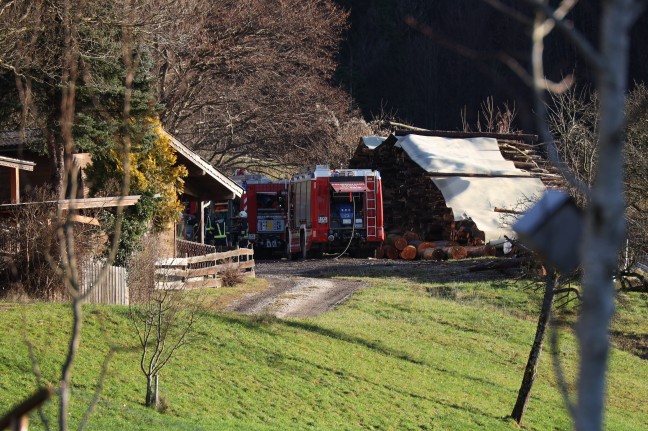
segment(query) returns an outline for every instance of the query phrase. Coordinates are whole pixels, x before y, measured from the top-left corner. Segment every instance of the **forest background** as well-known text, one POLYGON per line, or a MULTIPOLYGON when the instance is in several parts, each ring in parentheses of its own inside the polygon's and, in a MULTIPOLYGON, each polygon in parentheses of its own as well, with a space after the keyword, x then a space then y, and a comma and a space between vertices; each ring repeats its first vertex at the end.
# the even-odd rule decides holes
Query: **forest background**
MULTIPOLYGON (((506 104, 517 113, 514 129, 534 134, 533 93, 529 82, 531 18, 526 7, 513 1, 485 0, 449 1, 346 0, 311 2, 288 0, 278 3, 267 0, 221 1, 192 0, 159 2, 151 9, 147 0, 132 2, 134 63, 137 69, 135 81, 141 92, 139 109, 133 114, 140 117, 159 117, 165 129, 227 173, 240 166, 268 172, 314 163, 346 164, 361 135, 377 133, 376 119, 390 119, 433 130, 458 130, 475 124, 483 102, 489 97, 497 107, 506 104)), ((21 126, 45 129, 54 141, 62 141, 54 125, 60 92, 50 90, 57 85, 56 48, 64 45, 63 31, 44 31, 36 24, 44 17, 35 12, 41 2, 35 2, 29 11, 12 10, 11 2, 4 8, 2 20, 0 88, 0 130, 14 130, 21 126), (20 93, 31 94, 32 109, 21 120, 20 93)), ((98 23, 92 31, 80 27, 81 57, 79 82, 88 94, 118 98, 124 89, 110 88, 126 70, 114 43, 120 36, 120 3, 110 8, 93 7, 94 2, 83 2, 90 6, 77 12, 98 23)), ((554 81, 573 76, 574 87, 585 88, 592 85, 593 76, 568 43, 551 34, 545 42, 545 68, 547 77, 554 81)), ((81 151, 106 138, 95 101, 89 97, 77 105, 78 118, 74 136, 81 151)), ((630 87, 647 77, 648 55, 639 42, 646 39, 647 17, 644 13, 632 30, 630 87)), ((581 1, 568 16, 588 38, 598 33, 599 3, 581 1)), ((52 15, 49 28, 57 29, 56 17, 52 15)))

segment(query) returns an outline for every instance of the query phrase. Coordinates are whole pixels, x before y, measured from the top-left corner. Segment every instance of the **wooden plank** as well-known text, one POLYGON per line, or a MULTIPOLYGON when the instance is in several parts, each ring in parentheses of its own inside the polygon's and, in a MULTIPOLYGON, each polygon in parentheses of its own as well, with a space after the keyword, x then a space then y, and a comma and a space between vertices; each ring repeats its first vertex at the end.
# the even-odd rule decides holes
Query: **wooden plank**
POLYGON ((126 281, 126 269, 122 267, 109 266, 105 271, 103 278, 99 279, 102 272, 103 264, 99 262, 94 263, 90 262, 82 265, 81 278, 81 292, 88 295, 85 300, 86 303, 98 304, 125 305, 129 305, 129 296, 128 287, 126 281))
POLYGON ((244 269, 255 268, 255 262, 253 261, 249 261, 245 262, 240 262, 239 264, 239 268, 244 269))
POLYGON ((189 277, 189 271, 191 270, 186 269, 164 268, 157 268, 156 271, 156 276, 167 277, 171 276, 180 277, 189 277))
POLYGON ((428 136, 452 138, 463 139, 481 137, 492 138, 500 140, 515 141, 520 141, 531 144, 537 143, 538 139, 538 135, 522 134, 507 134, 487 132, 473 132, 451 131, 426 131, 396 130, 394 133, 395 136, 404 136, 410 134, 414 134, 424 136, 428 136))
POLYGON ((189 278, 195 277, 206 276, 214 276, 224 269, 224 265, 215 265, 210 267, 191 269, 187 271, 189 278))
POLYGON ((239 257, 240 256, 253 256, 254 252, 252 249, 242 248, 244 249, 238 249, 225 252, 219 252, 198 256, 194 256, 185 258, 187 264, 192 264, 201 263, 220 260, 225 260, 239 257))
POLYGON ((76 209, 103 208, 108 207, 116 207, 120 206, 122 207, 135 205, 139 200, 141 195, 130 195, 132 196, 114 197, 91 198, 81 199, 75 199, 59 200, 57 203, 61 210, 68 210, 73 207, 76 209))
POLYGON ((177 257, 173 258, 160 258, 156 260, 156 267, 177 266, 187 266, 188 262, 187 261, 188 258, 180 257, 177 257))
POLYGON ((19 170, 33 171, 36 164, 35 162, 24 160, 6 157, 4 156, 0 156, 0 166, 2 166, 19 170))
POLYGON ((243 261, 245 262, 233 263, 228 263, 215 265, 203 268, 187 269, 187 277, 197 277, 202 276, 217 275, 233 267, 235 269, 247 269, 255 267, 255 261, 243 261))

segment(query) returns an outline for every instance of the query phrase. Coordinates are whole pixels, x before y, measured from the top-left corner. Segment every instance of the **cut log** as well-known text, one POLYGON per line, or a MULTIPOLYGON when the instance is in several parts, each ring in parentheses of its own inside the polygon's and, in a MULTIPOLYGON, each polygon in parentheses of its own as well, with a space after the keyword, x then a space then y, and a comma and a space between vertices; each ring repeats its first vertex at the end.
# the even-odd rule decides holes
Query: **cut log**
POLYGON ((482 246, 470 246, 464 247, 467 253, 467 257, 478 257, 491 256, 495 256, 496 252, 495 247, 488 245, 484 245, 482 246))
POLYGON ((438 261, 447 260, 448 257, 446 253, 440 248, 434 248, 430 247, 430 248, 425 249, 423 253, 423 259, 426 260, 431 260, 438 261))
POLYGON ((463 259, 467 257, 467 252, 465 248, 461 246, 453 246, 449 247, 445 247, 441 249, 447 254, 447 255, 449 259, 453 259, 457 260, 459 259, 463 259))
POLYGON ((394 246, 390 245, 385 245, 383 248, 385 255, 388 259, 394 260, 398 259, 399 255, 399 250, 397 250, 394 246))
POLYGON ((413 241, 420 240, 420 236, 415 232, 411 231, 406 231, 403 235, 403 237, 407 242, 409 244, 413 241))
POLYGON ((423 258, 423 254, 426 249, 431 248, 436 248, 436 247, 435 243, 431 242, 421 241, 417 246, 417 254, 419 258, 423 258))
POLYGON ((402 251, 407 245, 407 241, 400 235, 394 234, 390 234, 387 238, 387 243, 395 248, 399 251, 402 251))
POLYGON ((415 246, 411 245, 407 245, 400 253, 400 257, 403 259, 408 260, 414 260, 417 256, 417 249, 415 246))
POLYGON ((455 241, 447 240, 440 240, 438 241, 434 241, 434 243, 436 246, 436 248, 440 248, 447 247, 456 246, 460 245, 455 241))
POLYGON ((427 260, 435 260, 433 255, 434 251, 434 248, 428 248, 424 250, 421 256, 422 259, 427 260))

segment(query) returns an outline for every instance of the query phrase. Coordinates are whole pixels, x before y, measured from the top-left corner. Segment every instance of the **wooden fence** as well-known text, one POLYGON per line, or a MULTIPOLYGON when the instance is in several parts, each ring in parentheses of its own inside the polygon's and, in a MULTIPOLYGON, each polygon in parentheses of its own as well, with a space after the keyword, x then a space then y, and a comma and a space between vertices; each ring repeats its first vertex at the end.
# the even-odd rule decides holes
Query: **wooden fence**
POLYGON ((89 291, 91 291, 84 302, 96 304, 129 305, 129 290, 127 285, 126 268, 122 267, 110 266, 106 269, 106 275, 100 280, 98 280, 101 270, 104 265, 100 262, 86 262, 81 265, 81 281, 80 286, 82 295, 89 291))
POLYGON ((206 255, 217 251, 215 246, 184 240, 176 240, 176 250, 177 256, 188 257, 206 255))
POLYGON ((211 287, 222 287, 222 275, 228 271, 237 271, 246 276, 255 277, 255 271, 254 250, 246 248, 242 248, 225 252, 211 253, 199 256, 177 258, 159 259, 156 265, 156 276, 159 288, 188 288, 211 287))

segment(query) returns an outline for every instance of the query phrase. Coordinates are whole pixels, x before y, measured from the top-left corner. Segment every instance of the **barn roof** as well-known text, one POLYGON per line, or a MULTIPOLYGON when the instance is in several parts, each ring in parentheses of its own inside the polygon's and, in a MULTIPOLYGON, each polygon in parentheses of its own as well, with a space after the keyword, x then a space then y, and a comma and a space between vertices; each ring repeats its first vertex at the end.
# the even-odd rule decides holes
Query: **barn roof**
POLYGON ((188 171, 188 176, 185 180, 185 193, 196 197, 201 200, 222 200, 231 199, 242 196, 243 188, 234 181, 214 167, 208 162, 184 145, 171 135, 165 132, 171 139, 171 145, 177 151, 178 159, 178 163, 185 165, 188 171))
MULTIPOLYGON (((226 200, 241 196, 243 189, 231 179, 165 131, 170 138, 171 146, 177 151, 178 163, 187 167, 188 176, 185 180, 185 193, 202 200, 226 200)), ((13 152, 20 147, 22 142, 26 143, 27 147, 43 142, 43 137, 41 129, 25 129, 23 142, 20 131, 0 131, 0 152, 4 151, 13 152)))

